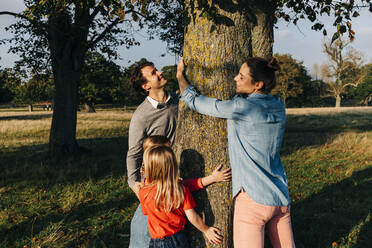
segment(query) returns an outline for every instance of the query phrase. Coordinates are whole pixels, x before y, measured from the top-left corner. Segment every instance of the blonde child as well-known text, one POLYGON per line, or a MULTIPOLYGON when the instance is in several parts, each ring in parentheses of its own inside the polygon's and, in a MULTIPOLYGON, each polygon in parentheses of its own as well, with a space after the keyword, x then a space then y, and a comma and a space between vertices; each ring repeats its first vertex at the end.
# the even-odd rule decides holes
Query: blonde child
MULTIPOLYGON (((229 168, 221 171, 222 165, 218 165, 210 175, 202 178, 185 180, 183 181, 186 186, 192 191, 198 190, 208 186, 208 185, 219 182, 225 182, 230 181, 231 177, 231 169, 229 168)), ((143 142, 143 151, 145 151, 149 148, 153 146, 157 146, 162 145, 170 147, 170 142, 168 138, 164 136, 160 135, 154 135, 146 138, 143 142)), ((144 178, 144 163, 142 163, 141 172, 141 177, 144 178)))
POLYGON ((190 190, 179 177, 179 167, 176 162, 175 155, 170 147, 162 145, 148 147, 144 152, 143 158, 145 169, 145 180, 144 185, 139 192, 139 197, 142 208, 143 214, 148 216, 148 220, 149 232, 151 237, 150 246, 152 248, 160 247, 171 248, 184 248, 189 247, 184 229, 186 222, 186 218, 198 229, 203 232, 208 241, 212 243, 220 243, 222 238, 218 233, 218 229, 214 227, 210 227, 206 225, 194 209, 196 205, 190 192, 190 190))

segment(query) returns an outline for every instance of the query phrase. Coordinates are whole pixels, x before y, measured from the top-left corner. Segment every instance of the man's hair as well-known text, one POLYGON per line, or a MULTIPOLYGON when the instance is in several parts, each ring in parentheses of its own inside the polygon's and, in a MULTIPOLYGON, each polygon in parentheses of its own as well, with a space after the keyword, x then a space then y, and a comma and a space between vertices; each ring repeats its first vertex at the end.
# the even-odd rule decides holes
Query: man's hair
POLYGON ((153 63, 146 60, 142 60, 138 62, 134 68, 133 67, 132 74, 130 80, 130 82, 132 86, 136 91, 142 93, 140 94, 147 95, 148 93, 148 92, 142 88, 142 85, 146 83, 146 80, 141 71, 144 67, 149 66, 154 66, 154 64, 153 63))

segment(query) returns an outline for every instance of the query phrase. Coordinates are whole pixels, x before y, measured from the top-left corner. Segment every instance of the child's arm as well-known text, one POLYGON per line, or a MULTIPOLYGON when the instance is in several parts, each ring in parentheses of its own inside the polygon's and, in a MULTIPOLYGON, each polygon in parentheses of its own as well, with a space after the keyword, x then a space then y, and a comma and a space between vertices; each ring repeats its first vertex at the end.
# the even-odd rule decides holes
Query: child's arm
POLYGON ((218 244, 222 242, 223 237, 219 234, 219 230, 216 228, 207 226, 201 218, 196 212, 194 209, 188 209, 190 210, 185 210, 186 217, 187 217, 191 224, 192 224, 199 230, 204 233, 204 234, 210 243, 218 244))
POLYGON ((184 185, 188 187, 191 191, 196 191, 204 188, 211 184, 218 182, 223 182, 230 181, 231 177, 231 169, 229 168, 225 170, 221 171, 222 165, 218 165, 215 169, 211 175, 202 178, 194 179, 189 179, 183 180, 184 185))
POLYGON ((204 177, 200 180, 203 180, 201 181, 204 187, 217 182, 225 182, 230 181, 231 177, 231 168, 226 169, 221 171, 222 165, 218 165, 212 173, 211 175, 204 177))

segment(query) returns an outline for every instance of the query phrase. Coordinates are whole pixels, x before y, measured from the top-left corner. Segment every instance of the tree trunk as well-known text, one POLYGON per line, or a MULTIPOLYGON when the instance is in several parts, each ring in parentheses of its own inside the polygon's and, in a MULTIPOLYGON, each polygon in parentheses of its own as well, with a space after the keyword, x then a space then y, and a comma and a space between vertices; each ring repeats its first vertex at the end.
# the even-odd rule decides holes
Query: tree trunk
MULTIPOLYGON (((198 1, 186 1, 185 5, 190 21, 186 28, 183 58, 186 65, 186 75, 191 84, 196 86, 202 94, 220 99, 231 99, 235 92, 235 83, 233 79, 245 59, 252 55, 252 48, 257 49, 256 55, 267 57, 271 55, 272 47, 272 34, 273 24, 267 28, 260 25, 270 25, 265 20, 263 11, 259 21, 255 15, 258 11, 251 7, 262 1, 249 1, 249 4, 242 1, 235 5, 228 1, 220 1, 216 8, 218 15, 203 14, 204 6, 198 6, 198 1), (254 37, 252 32, 257 33, 254 37), (252 45, 252 40, 256 41, 252 45)), ((190 110, 181 102, 179 106, 179 111, 176 140, 174 149, 180 160, 182 178, 195 178, 209 175, 217 165, 223 164, 225 168, 229 166, 226 120, 200 115, 190 110)), ((195 192, 194 196, 197 204, 197 210, 208 225, 218 227, 224 237, 223 243, 220 247, 233 247, 232 240, 232 219, 233 201, 231 195, 231 183, 219 183, 209 186, 206 190, 195 192)), ((190 247, 216 247, 208 244, 201 233, 193 227, 188 227, 190 247)))
POLYGON ((84 107, 86 112, 90 113, 94 113, 96 112, 94 107, 94 103, 91 101, 86 101, 88 102, 84 103, 84 107))
POLYGON ((56 91, 54 102, 54 108, 49 141, 49 149, 52 155, 61 152, 65 154, 74 153, 78 151, 79 147, 76 140, 76 134, 77 112, 79 100, 78 99, 78 83, 80 78, 86 50, 87 32, 88 29, 81 28, 75 32, 69 16, 63 12, 52 15, 49 19, 49 23, 48 39, 51 56, 54 80, 56 91), (75 34, 72 37, 71 33, 75 34))
POLYGON ((78 151, 78 145, 76 141, 76 128, 77 118, 78 96, 78 92, 77 88, 80 77, 80 73, 71 69, 71 64, 65 63, 61 61, 56 67, 57 67, 54 73, 54 82, 56 89, 56 93, 54 101, 54 108, 51 129, 50 131, 49 148, 52 154, 61 152, 66 153, 73 153, 78 151))
POLYGON ((338 95, 336 95, 336 102, 335 107, 338 108, 341 106, 341 97, 338 93, 338 95))

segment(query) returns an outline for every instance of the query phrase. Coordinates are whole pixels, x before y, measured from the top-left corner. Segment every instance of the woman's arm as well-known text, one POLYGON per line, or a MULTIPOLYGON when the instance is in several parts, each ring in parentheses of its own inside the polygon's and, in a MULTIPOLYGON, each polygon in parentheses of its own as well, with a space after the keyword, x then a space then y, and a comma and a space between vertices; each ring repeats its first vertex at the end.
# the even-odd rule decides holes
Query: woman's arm
POLYGON ((190 86, 187 81, 184 75, 184 63, 182 57, 178 64, 177 69, 177 77, 179 85, 180 91, 181 96, 182 96, 181 100, 185 102, 187 106, 198 113, 216 117, 228 119, 232 119, 233 116, 236 109, 236 100, 227 100, 223 101, 213 98, 208 97, 198 94, 194 87, 190 86))

